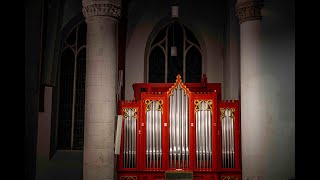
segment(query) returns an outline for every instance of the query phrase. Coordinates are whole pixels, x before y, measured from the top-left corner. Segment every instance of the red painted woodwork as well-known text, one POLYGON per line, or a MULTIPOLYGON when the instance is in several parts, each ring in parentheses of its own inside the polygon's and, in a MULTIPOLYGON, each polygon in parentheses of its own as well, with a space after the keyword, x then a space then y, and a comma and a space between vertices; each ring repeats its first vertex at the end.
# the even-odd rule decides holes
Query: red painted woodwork
MULTIPOLYGON (((166 92, 175 84, 173 83, 135 83, 134 85, 133 83, 134 95, 135 100, 140 100, 141 98, 141 93, 144 92, 166 92)), ((221 84, 219 83, 207 83, 207 80, 206 75, 203 75, 201 81, 201 83, 184 83, 187 88, 192 92, 217 92, 217 96, 218 100, 221 100, 221 84)))
POLYGON ((212 179, 216 180, 229 179, 227 178, 241 180, 240 132, 240 121, 239 102, 238 100, 230 101, 221 101, 221 83, 207 83, 205 75, 204 75, 201 83, 182 83, 179 75, 176 82, 177 83, 141 83, 133 85, 135 101, 120 101, 118 114, 123 114, 123 108, 138 108, 137 119, 137 163, 136 168, 123 168, 123 133, 122 131, 120 154, 117 158, 117 179, 144 179, 148 180, 153 179, 165 179, 165 171, 176 171, 176 169, 169 168, 169 111, 169 96, 171 92, 179 83, 186 91, 189 97, 189 146, 190 150, 189 161, 189 168, 182 169, 185 171, 192 171, 194 179, 212 179), (196 140, 195 135, 196 131, 195 112, 195 100, 212 100, 212 117, 211 121, 212 135, 212 169, 196 169, 196 140), (162 130, 161 134, 162 140, 162 168, 146 168, 146 100, 162 100, 162 130), (222 168, 221 137, 221 129, 220 108, 235 108, 234 117, 235 159, 235 168, 222 168))

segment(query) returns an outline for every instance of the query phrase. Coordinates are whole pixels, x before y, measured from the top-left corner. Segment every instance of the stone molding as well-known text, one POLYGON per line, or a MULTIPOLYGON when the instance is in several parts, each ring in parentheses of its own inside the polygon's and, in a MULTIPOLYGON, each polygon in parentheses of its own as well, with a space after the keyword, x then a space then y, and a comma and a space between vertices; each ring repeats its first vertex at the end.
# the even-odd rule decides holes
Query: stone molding
POLYGON ((117 6, 113 4, 109 3, 104 3, 106 4, 91 4, 83 7, 82 11, 85 18, 88 18, 96 16, 106 16, 116 19, 114 20, 118 20, 120 18, 121 14, 121 10, 120 6, 117 6))
POLYGON ((258 0, 251 0, 249 1, 241 1, 236 4, 236 15, 239 19, 239 22, 240 24, 246 21, 256 20, 260 20, 262 19, 261 12, 263 5, 262 1, 258 0))

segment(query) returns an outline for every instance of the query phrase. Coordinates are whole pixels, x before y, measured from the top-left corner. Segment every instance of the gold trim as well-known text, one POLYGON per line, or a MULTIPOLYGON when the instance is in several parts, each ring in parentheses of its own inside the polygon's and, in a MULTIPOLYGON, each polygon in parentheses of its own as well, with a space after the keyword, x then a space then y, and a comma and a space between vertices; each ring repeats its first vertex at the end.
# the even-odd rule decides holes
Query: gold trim
POLYGON ((221 176, 221 180, 238 180, 238 177, 236 176, 221 176))
POLYGON ((163 112, 163 107, 162 109, 163 101, 161 100, 156 100, 157 104, 158 104, 158 108, 155 110, 160 111, 161 111, 162 114, 163 112))
POLYGON ((207 104, 206 110, 212 111, 212 100, 209 100, 205 101, 207 104))
POLYGON ((221 112, 220 117, 220 121, 222 121, 222 120, 225 116, 225 111, 228 110, 229 110, 228 115, 229 117, 233 119, 234 122, 234 115, 235 109, 233 108, 220 108, 220 114, 221 112))
POLYGON ((152 101, 147 99, 145 102, 146 104, 146 112, 150 111, 151 110, 150 105, 152 102, 152 101))
POLYGON ((137 114, 138 110, 137 108, 125 108, 123 109, 124 115, 125 118, 129 117, 129 113, 128 115, 129 111, 129 110, 133 111, 133 116, 131 117, 137 118, 137 114))
POLYGON ((137 115, 138 109, 136 108, 132 108, 133 113, 133 117, 137 119, 137 115))
POLYGON ((153 110, 150 105, 154 102, 156 102, 157 106, 158 105, 156 109, 157 111, 161 111, 161 113, 163 113, 163 109, 162 104, 163 106, 163 100, 151 100, 147 99, 146 101, 145 99, 146 107, 146 113, 151 110, 153 110))
POLYGON ((180 89, 181 87, 184 91, 185 95, 188 95, 188 93, 192 93, 190 91, 184 84, 181 80, 181 76, 178 74, 176 78, 176 81, 167 92, 167 93, 169 96, 173 95, 173 89, 177 89, 178 88, 174 86, 178 86, 180 83, 180 89), (170 94, 168 93, 171 92, 170 94))
POLYGON ((128 109, 124 108, 126 109, 123 109, 125 119, 126 118, 128 117, 128 109))
POLYGON ((211 111, 212 114, 212 100, 196 100, 194 101, 195 107, 195 113, 198 111, 204 110, 201 108, 201 103, 204 102, 206 103, 206 109, 203 109, 207 111, 211 111))
POLYGON ((194 101, 195 107, 195 113, 198 113, 196 112, 201 110, 200 106, 202 101, 200 100, 196 100, 194 101))
POLYGON ((120 180, 137 180, 137 176, 120 176, 120 180))
POLYGON ((231 108, 229 112, 230 112, 230 113, 229 117, 234 119, 234 115, 235 109, 233 108, 231 108))
POLYGON ((225 110, 227 109, 223 108, 220 108, 220 121, 222 121, 222 120, 225 116, 225 110))

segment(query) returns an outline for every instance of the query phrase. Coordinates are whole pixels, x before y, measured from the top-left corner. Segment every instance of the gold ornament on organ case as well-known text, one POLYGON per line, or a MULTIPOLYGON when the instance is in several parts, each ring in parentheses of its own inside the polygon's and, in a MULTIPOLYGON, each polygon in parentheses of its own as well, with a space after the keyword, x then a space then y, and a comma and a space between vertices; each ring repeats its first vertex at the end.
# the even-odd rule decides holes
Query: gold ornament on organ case
POLYGON ((150 111, 152 108, 149 106, 153 103, 151 102, 156 102, 156 107, 158 107, 154 110, 161 111, 162 114, 163 112, 163 107, 162 109, 163 101, 164 100, 148 100, 148 99, 145 101, 146 105, 146 112, 150 111))
POLYGON ((125 118, 129 117, 129 111, 131 110, 133 112, 133 116, 131 117, 137 118, 137 113, 138 109, 136 108, 124 108, 123 112, 124 110, 124 116, 125 118))
POLYGON ((204 110, 211 111, 212 113, 212 100, 196 100, 194 101, 195 107, 195 114, 197 111, 204 110), (200 106, 202 102, 205 102, 206 104, 206 109, 202 109, 200 106))
POLYGON ((225 116, 225 111, 228 110, 229 110, 228 113, 229 111, 228 115, 230 118, 234 118, 234 114, 235 110, 234 108, 220 108, 220 120, 222 120, 225 116))
POLYGON ((221 180, 237 180, 239 179, 235 176, 223 176, 222 175, 221 180))

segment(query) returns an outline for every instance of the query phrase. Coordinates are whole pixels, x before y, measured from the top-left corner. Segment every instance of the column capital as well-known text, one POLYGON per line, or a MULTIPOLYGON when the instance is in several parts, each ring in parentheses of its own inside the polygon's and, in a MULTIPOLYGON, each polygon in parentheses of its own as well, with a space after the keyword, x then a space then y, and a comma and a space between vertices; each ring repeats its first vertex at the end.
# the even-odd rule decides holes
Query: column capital
POLYGON ((109 18, 117 22, 121 15, 121 8, 120 3, 114 1, 108 0, 83 0, 82 5, 83 6, 82 11, 86 19, 93 17, 102 16, 109 18))
POLYGON ((236 15, 239 19, 239 22, 240 24, 246 21, 257 20, 261 20, 262 18, 261 14, 261 10, 263 6, 263 1, 261 0, 238 0, 236 4, 236 15))

